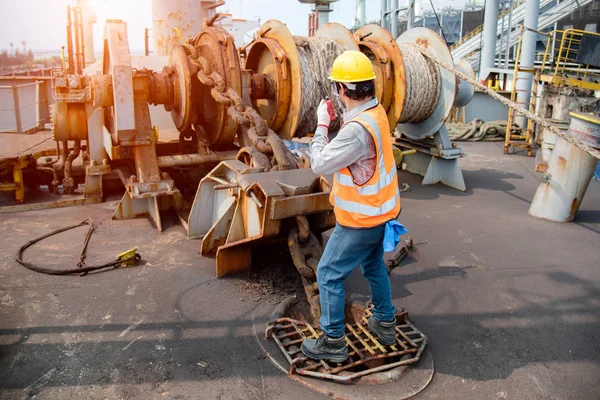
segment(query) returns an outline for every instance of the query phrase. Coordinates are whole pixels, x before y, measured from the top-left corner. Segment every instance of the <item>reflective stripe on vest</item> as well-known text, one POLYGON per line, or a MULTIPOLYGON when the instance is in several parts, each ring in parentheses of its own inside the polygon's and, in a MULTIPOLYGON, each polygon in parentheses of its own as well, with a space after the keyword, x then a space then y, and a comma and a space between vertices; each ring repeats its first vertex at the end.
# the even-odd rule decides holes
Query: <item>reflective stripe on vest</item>
POLYGON ((395 218, 400 210, 400 198, 398 188, 396 166, 392 152, 391 138, 389 134, 387 117, 381 105, 378 105, 374 108, 364 111, 348 122, 357 122, 361 124, 372 138, 376 148, 376 169, 372 177, 363 185, 356 185, 349 167, 335 173, 335 178, 330 200, 333 205, 338 223, 344 226, 362 228, 377 226, 395 218))
POLYGON ((339 196, 334 195, 335 206, 340 208, 348 212, 358 213, 366 216, 373 217, 383 215, 392 211, 393 211, 396 206, 399 199, 399 195, 395 195, 395 196, 388 200, 379 207, 369 206, 361 204, 356 202, 343 200, 338 197, 339 196))
POLYGON ((381 134, 378 124, 370 115, 364 113, 359 116, 375 133, 378 145, 377 148, 378 152, 377 156, 379 163, 380 178, 376 184, 359 186, 354 183, 352 176, 346 175, 336 171, 336 178, 338 183, 344 186, 355 187, 360 195, 373 195, 378 193, 385 187, 396 180, 397 173, 396 168, 392 168, 390 172, 386 174, 385 161, 383 155, 383 149, 381 134))

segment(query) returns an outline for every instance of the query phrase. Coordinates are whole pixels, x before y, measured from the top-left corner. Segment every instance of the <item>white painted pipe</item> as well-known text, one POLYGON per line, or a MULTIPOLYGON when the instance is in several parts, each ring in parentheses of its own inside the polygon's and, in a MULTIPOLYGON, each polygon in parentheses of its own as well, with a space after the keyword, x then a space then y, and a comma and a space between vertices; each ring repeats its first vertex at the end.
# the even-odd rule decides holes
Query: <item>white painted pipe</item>
MULTIPOLYGON (((535 194, 528 213, 535 217, 555 222, 571 222, 575 217, 591 180, 598 161, 595 157, 558 137, 551 155, 547 170, 535 194)), ((591 114, 571 113, 571 122, 568 133, 577 136, 588 144, 600 148, 600 118, 591 114)))
MULTIPOLYGON (((519 65, 521 68, 533 68, 535 59, 536 46, 538 34, 532 31, 526 30, 523 35, 519 65)), ((534 75, 527 72, 520 72, 518 78, 516 85, 517 93, 517 103, 525 108, 529 108, 529 104, 531 100, 531 93, 534 75)), ((540 0, 527 0, 524 21, 524 26, 529 29, 538 30, 540 0)), ((522 128, 527 128, 527 119, 522 116, 517 116, 514 121, 522 128)))
POLYGON ((357 0, 356 20, 356 24, 359 28, 360 27, 364 26, 366 23, 366 0, 357 0))
MULTIPOLYGON (((497 38, 499 5, 499 0, 486 0, 485 5, 485 9, 483 31, 483 37, 481 53, 481 64, 480 71, 486 74, 489 68, 495 68, 495 54, 497 38)), ((485 78, 485 76, 479 75, 480 80, 485 78)))

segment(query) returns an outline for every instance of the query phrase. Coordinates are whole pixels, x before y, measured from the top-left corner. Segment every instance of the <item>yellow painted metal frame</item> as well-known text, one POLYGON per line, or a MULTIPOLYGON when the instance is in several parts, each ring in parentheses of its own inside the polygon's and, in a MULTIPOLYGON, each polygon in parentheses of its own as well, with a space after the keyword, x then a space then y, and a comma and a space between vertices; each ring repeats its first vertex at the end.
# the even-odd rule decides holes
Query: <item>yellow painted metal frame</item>
POLYGON ((25 197, 23 174, 23 170, 31 165, 36 163, 38 158, 49 156, 53 156, 57 155, 56 150, 46 150, 33 154, 29 154, 15 158, 12 162, 13 172, 13 182, 8 182, 0 183, 0 191, 15 191, 15 201, 20 204, 24 203, 25 197))
POLYGON ((576 61, 576 57, 578 50, 573 47, 580 44, 584 35, 600 37, 600 34, 588 31, 573 29, 555 30, 548 34, 549 38, 541 68, 540 81, 548 83, 557 86, 568 86, 584 88, 596 91, 600 89, 600 83, 590 81, 595 78, 596 81, 600 80, 600 73, 596 72, 590 71, 589 66, 581 64, 576 61), (560 44, 558 48, 554 48, 554 44, 558 42, 560 38, 560 44), (553 57, 556 51, 556 58, 553 57))
MULTIPOLYGON (((517 103, 517 81, 521 79, 532 79, 533 83, 531 93, 530 104, 521 104, 524 108, 528 108, 530 112, 535 113, 535 109, 537 96, 537 88, 539 80, 539 71, 535 68, 523 68, 519 66, 523 38, 525 30, 529 30, 536 33, 546 35, 545 33, 529 29, 522 26, 515 58, 515 62, 510 101, 517 103), (528 77, 524 78, 518 78, 520 72, 534 74, 532 78, 528 77)), ((515 147, 526 148, 528 156, 532 156, 533 152, 534 130, 534 124, 532 120, 528 119, 524 135, 517 135, 511 134, 511 127, 517 114, 515 108, 509 108, 508 113, 506 134, 505 139, 504 154, 508 154, 510 147, 515 147)))
MULTIPOLYGON (((591 79, 600 80, 600 73, 591 71, 588 65, 581 64, 576 61, 576 56, 578 52, 574 47, 580 44, 584 35, 600 37, 598 33, 575 29, 559 30, 552 31, 548 33, 521 27, 521 32, 516 53, 511 94, 511 101, 516 102, 517 94, 516 84, 519 79, 524 79, 518 77, 519 72, 534 74, 530 105, 521 104, 531 112, 535 113, 537 97, 537 88, 540 81, 556 86, 579 87, 596 91, 600 89, 600 83, 593 82, 591 79), (541 68, 520 68, 519 63, 523 37, 526 30, 549 37, 543 57, 541 68), (559 46, 555 49, 555 44, 559 42, 559 46)), ((515 147, 526 148, 528 155, 532 156, 534 130, 533 121, 528 120, 525 135, 511 135, 510 128, 506 130, 504 153, 508 155, 509 147, 515 147)), ((509 108, 507 123, 509 128, 512 124, 516 113, 513 108, 509 108)))

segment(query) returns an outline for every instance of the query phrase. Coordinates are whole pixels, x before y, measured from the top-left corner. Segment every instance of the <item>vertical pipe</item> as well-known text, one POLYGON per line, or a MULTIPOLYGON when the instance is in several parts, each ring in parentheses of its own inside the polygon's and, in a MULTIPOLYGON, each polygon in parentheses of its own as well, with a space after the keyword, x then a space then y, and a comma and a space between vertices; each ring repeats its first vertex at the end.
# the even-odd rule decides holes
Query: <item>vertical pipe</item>
POLYGON ((145 56, 149 56, 149 30, 150 29, 146 28, 144 30, 144 40, 145 52, 145 56))
POLYGON ((83 70, 86 66, 85 51, 86 44, 85 43, 84 29, 83 16, 83 12, 82 8, 78 8, 79 27, 78 31, 80 38, 80 63, 82 71, 83 74, 83 70))
POLYGON ((13 100, 15 117, 16 125, 16 133, 21 134, 23 133, 21 115, 21 113, 19 101, 18 86, 12 84, 13 100))
POLYGON ((407 26, 407 30, 412 28, 414 27, 415 7, 415 0, 409 0, 408 7, 407 26))
POLYGON ((80 75, 82 72, 80 61, 80 51, 79 28, 79 14, 77 8, 72 8, 73 14, 73 27, 72 32, 74 36, 75 40, 75 72, 80 75))
POLYGON ((319 10, 318 12, 317 10, 318 18, 318 27, 316 28, 319 28, 323 26, 329 22, 329 11, 327 11, 319 10))
POLYGON ((71 74, 75 73, 74 61, 73 52, 73 38, 71 12, 71 7, 67 5, 67 49, 69 72, 71 74))
POLYGON ((499 41, 500 43, 498 47, 497 45, 497 50, 498 48, 501 50, 496 53, 500 56, 505 42, 506 37, 505 34, 505 27, 506 17, 505 12, 506 0, 500 0, 501 11, 500 12, 502 13, 501 20, 500 36, 499 41))
POLYGON ((365 25, 366 23, 366 0, 357 0, 357 13, 356 17, 357 21, 357 27, 361 27, 365 25))
MULTIPOLYGON (((519 68, 533 68, 534 64, 537 38, 537 33, 525 29, 523 39, 521 53, 519 63, 519 68)), ((521 73, 518 77, 519 79, 516 84, 517 94, 517 103, 528 110, 530 104, 533 79, 534 75, 531 73, 521 73)), ((540 0, 527 0, 524 21, 525 28, 537 30, 538 26, 539 8, 540 0)), ((522 128, 526 128, 527 120, 525 117, 516 117, 516 123, 522 128)))
POLYGON ((490 68, 494 68, 495 64, 495 59, 497 36, 499 5, 499 0, 486 0, 485 5, 484 24, 482 36, 483 39, 481 53, 481 62, 479 79, 481 80, 486 77, 482 73, 487 75, 487 70, 490 68))
POLYGON ((387 29, 386 19, 387 5, 387 0, 381 0, 381 24, 382 28, 387 29))
POLYGON ((508 24, 508 28, 506 36, 507 40, 504 52, 504 68, 508 69, 509 60, 510 48, 511 33, 512 25, 513 3, 513 0, 509 0, 509 5, 508 24))
POLYGON ((89 65, 95 62, 93 40, 93 25, 96 21, 96 16, 92 7, 90 0, 77 0, 76 4, 81 11, 81 17, 80 21, 82 29, 81 42, 82 40, 82 55, 83 65, 89 65))
POLYGON ((392 8, 390 17, 391 29, 391 33, 394 39, 395 40, 398 36, 398 17, 399 1, 397 0, 392 0, 392 8))

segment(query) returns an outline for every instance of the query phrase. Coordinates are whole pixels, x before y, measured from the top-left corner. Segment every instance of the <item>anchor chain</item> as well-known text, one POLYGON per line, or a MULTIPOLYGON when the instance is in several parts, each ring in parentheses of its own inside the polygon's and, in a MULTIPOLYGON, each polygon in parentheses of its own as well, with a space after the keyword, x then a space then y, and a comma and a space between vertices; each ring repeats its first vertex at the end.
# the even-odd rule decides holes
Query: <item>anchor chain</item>
POLYGON ((317 270, 319 261, 323 253, 323 249, 316 235, 310 231, 309 223, 305 216, 297 216, 297 221, 298 227, 291 230, 288 236, 288 246, 294 264, 300 275, 310 308, 311 315, 315 324, 317 324, 321 315, 320 298, 317 280, 317 270))
POLYGON ((211 88, 210 94, 216 102, 226 106, 228 115, 239 125, 248 127, 248 136, 251 142, 250 149, 246 148, 242 149, 247 159, 258 152, 267 157, 259 157, 257 164, 268 170, 275 171, 294 169, 298 168, 298 164, 293 156, 276 133, 270 129, 257 111, 251 107, 244 105, 242 98, 233 88, 227 86, 225 79, 217 72, 212 70, 207 59, 196 52, 189 55, 190 63, 196 67, 198 80, 205 86, 211 88))

